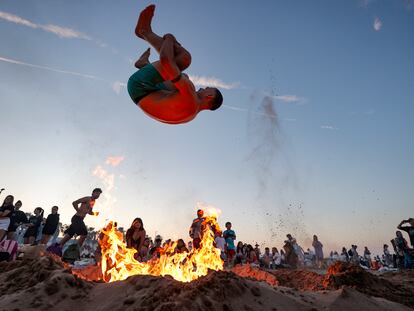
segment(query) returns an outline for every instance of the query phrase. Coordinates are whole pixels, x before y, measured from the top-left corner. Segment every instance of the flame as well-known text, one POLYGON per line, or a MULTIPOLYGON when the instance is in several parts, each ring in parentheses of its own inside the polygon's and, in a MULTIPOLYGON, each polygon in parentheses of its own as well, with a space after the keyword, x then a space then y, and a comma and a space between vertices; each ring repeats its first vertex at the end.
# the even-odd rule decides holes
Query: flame
POLYGON ((125 279, 133 275, 148 275, 161 276, 170 275, 176 280, 183 282, 190 282, 202 276, 206 276, 209 270, 223 270, 223 262, 220 257, 221 251, 214 246, 214 232, 221 231, 217 221, 218 210, 212 209, 206 211, 205 219, 203 222, 203 234, 199 249, 193 249, 189 252, 177 253, 175 250, 177 242, 164 245, 160 252, 160 258, 155 258, 145 262, 140 262, 134 259, 134 254, 138 251, 126 247, 122 233, 117 230, 113 222, 108 223, 106 227, 101 231, 102 236, 100 243, 102 258, 101 263, 103 279, 107 282, 112 282, 125 279))

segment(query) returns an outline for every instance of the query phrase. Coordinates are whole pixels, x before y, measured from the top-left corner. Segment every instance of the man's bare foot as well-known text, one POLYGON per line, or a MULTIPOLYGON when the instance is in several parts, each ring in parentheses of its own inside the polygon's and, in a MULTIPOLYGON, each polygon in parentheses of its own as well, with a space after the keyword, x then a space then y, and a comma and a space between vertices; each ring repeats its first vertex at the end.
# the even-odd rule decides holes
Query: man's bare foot
POLYGON ((149 64, 150 48, 148 48, 139 58, 135 63, 135 67, 139 69, 140 69, 146 65, 149 64))
POLYGON ((152 32, 151 23, 152 19, 154 15, 155 7, 155 5, 149 5, 140 13, 136 28, 135 29, 135 33, 139 38, 144 39, 145 39, 146 34, 152 32))

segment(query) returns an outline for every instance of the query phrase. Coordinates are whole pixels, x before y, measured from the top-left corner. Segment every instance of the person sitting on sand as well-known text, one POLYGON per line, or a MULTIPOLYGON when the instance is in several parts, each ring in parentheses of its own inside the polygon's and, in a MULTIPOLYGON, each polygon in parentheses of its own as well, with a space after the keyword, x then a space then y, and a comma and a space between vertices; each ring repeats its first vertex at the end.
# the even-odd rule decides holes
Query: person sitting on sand
POLYGON ((252 245, 248 244, 247 247, 247 252, 246 263, 251 265, 252 266, 258 267, 259 265, 259 263, 256 251, 254 250, 252 245))
POLYGON ((141 218, 135 218, 129 229, 127 230, 126 235, 126 240, 127 248, 132 248, 136 250, 135 257, 137 261, 140 256, 140 252, 145 240, 146 232, 144 228, 143 223, 141 218))
POLYGON ((59 223, 59 221, 58 206, 53 206, 51 210, 51 214, 49 214, 46 220, 46 222, 42 230, 42 235, 41 244, 47 244, 49 241, 51 236, 54 235, 58 227, 59 223))
POLYGON ((161 37, 154 33, 152 30, 151 24, 155 9, 155 5, 149 5, 140 13, 135 32, 138 37, 148 42, 159 54, 159 60, 153 63, 149 63, 150 49, 148 49, 143 53, 135 64, 139 70, 129 78, 127 86, 128 92, 133 102, 137 105, 150 117, 161 122, 171 124, 179 124, 188 122, 194 119, 201 110, 216 110, 221 106, 223 99, 221 92, 216 88, 209 87, 196 91, 194 86, 186 74, 182 73, 191 64, 191 55, 176 39, 172 34, 167 34, 161 37))
POLYGON ((62 249, 66 242, 72 238, 75 234, 80 236, 78 240, 79 247, 82 247, 83 243, 85 240, 88 234, 86 226, 84 222, 84 218, 89 214, 90 215, 98 216, 100 212, 95 212, 92 210, 94 206, 96 200, 99 198, 102 191, 100 188, 96 188, 92 191, 92 195, 81 198, 73 202, 72 204, 76 211, 76 214, 71 218, 71 224, 65 232, 64 231, 65 235, 59 244, 62 249))
POLYGON ((179 239, 178 241, 177 239, 177 243, 175 248, 175 252, 178 253, 187 253, 189 252, 183 239, 179 239))
POLYGON ((162 237, 159 235, 157 235, 154 240, 154 244, 152 248, 149 251, 149 257, 152 258, 159 258, 160 256, 160 252, 162 248, 162 237))
POLYGON ((244 264, 246 260, 245 252, 243 251, 243 247, 244 245, 242 241, 239 241, 237 244, 236 250, 235 261, 234 263, 235 265, 244 264))
POLYGON ((145 236, 144 242, 140 250, 139 254, 139 258, 138 260, 142 262, 146 262, 149 259, 148 256, 150 248, 150 238, 146 237, 145 236))
POLYGON ((261 258, 260 262, 262 267, 269 269, 271 264, 272 258, 271 254, 270 253, 270 249, 269 247, 265 247, 265 251, 261 258))
POLYGON ((273 269, 277 269, 281 267, 282 265, 282 257, 277 248, 275 247, 273 247, 272 250, 271 258, 272 258, 271 264, 271 268, 273 269))

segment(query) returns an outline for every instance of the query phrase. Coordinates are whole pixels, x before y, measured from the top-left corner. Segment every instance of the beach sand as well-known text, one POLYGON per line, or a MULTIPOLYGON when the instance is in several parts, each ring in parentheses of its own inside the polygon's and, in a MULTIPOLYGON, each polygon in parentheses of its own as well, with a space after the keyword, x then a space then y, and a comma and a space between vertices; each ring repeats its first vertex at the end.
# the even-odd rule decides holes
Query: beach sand
MULTIPOLYGON (((69 267, 61 262, 57 257, 45 256, 39 258, 7 263, 0 263, 0 310, 58 310, 62 311, 105 310, 262 310, 359 310, 412 310, 414 306, 414 271, 390 273, 378 277, 359 268, 341 264, 331 267, 326 276, 304 270, 278 270, 269 272, 250 268, 249 266, 237 267, 230 271, 211 271, 208 275, 190 283, 181 283, 168 277, 134 276, 122 281, 107 283, 85 280, 74 275, 69 267)), ((89 277, 96 274, 90 272, 89 277)))

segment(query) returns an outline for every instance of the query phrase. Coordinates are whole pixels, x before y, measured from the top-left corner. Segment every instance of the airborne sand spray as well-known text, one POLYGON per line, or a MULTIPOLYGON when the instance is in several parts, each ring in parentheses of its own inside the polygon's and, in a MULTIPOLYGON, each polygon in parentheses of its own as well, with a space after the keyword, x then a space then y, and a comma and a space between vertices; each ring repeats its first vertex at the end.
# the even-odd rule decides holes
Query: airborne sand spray
MULTIPOLYGON (((261 219, 257 221, 266 223, 268 235, 264 235, 266 239, 279 244, 284 240, 287 233, 291 233, 301 239, 309 240, 304 221, 304 204, 298 201, 300 197, 300 188, 294 167, 291 162, 285 136, 284 137, 276 107, 276 96, 272 90, 269 94, 264 95, 258 92, 253 93, 250 97, 247 125, 247 137, 252 147, 245 160, 252 165, 257 183, 257 190, 254 209, 259 211, 261 219)), ((257 224, 258 229, 262 226, 257 224)))

